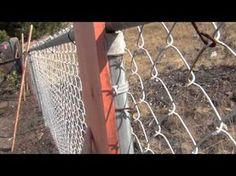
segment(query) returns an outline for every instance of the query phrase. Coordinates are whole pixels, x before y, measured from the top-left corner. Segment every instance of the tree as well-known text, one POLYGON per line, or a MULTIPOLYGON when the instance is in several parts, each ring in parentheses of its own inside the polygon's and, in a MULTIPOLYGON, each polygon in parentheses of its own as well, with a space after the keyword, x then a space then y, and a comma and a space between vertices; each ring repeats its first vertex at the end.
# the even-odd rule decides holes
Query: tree
POLYGON ((0 43, 3 43, 1 42, 9 40, 9 36, 8 36, 6 31, 4 30, 0 30, 0 43))
MULTIPOLYGON (((65 26, 68 23, 58 22, 19 22, 0 22, 0 30, 5 30, 7 35, 10 37, 16 37, 20 38, 21 37, 21 33, 28 34, 28 32, 30 24, 33 24, 34 26, 32 37, 33 40, 38 39, 42 36, 46 34, 48 34, 50 35, 54 33, 65 26)), ((26 38, 24 39, 27 39, 27 35, 25 35, 26 38)))

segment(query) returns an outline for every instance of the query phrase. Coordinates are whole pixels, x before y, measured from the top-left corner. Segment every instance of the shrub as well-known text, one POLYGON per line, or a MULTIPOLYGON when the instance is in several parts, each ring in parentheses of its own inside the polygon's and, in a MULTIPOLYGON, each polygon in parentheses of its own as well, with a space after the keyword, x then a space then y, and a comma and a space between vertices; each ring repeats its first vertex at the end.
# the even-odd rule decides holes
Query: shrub
POLYGON ((0 43, 5 42, 3 41, 8 41, 9 39, 9 37, 6 31, 4 30, 0 30, 0 43))

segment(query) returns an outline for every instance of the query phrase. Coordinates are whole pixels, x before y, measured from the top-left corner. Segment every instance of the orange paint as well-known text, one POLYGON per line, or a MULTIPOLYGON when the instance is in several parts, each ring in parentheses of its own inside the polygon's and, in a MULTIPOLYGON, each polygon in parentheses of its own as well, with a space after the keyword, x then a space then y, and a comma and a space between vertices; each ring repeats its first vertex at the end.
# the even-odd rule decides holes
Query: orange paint
POLYGON ((94 137, 94 145, 99 153, 106 153, 115 154, 119 153, 118 134, 116 126, 116 116, 114 104, 112 94, 108 92, 112 90, 110 78, 110 73, 106 51, 105 35, 105 23, 103 22, 86 23, 80 22, 82 23, 75 23, 75 35, 76 43, 78 43, 78 56, 80 64, 80 71, 83 88, 83 93, 84 101, 87 117, 87 122, 89 127, 90 127, 94 137))
POLYGON ((105 23, 103 22, 95 22, 94 24, 95 36, 97 47, 97 52, 99 57, 98 64, 99 62, 100 74, 100 79, 101 83, 102 95, 104 111, 106 125, 108 144, 108 148, 110 152, 110 153, 115 154, 119 153, 118 138, 118 134, 116 126, 116 116, 113 97, 111 96, 113 95, 103 90, 108 90, 112 91, 111 81, 110 76, 110 71, 108 63, 108 60, 106 52, 105 33, 105 23))

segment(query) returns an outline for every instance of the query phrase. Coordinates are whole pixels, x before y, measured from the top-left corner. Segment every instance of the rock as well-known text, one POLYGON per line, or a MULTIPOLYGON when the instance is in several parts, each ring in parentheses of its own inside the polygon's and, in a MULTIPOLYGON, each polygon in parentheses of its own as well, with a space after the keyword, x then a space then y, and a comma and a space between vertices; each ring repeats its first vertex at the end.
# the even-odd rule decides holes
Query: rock
POLYGON ((215 51, 212 52, 210 57, 213 58, 211 57, 216 57, 217 56, 217 52, 215 51))
POLYGON ((232 91, 229 91, 225 92, 226 95, 230 97, 234 96, 233 95, 233 92, 232 91))

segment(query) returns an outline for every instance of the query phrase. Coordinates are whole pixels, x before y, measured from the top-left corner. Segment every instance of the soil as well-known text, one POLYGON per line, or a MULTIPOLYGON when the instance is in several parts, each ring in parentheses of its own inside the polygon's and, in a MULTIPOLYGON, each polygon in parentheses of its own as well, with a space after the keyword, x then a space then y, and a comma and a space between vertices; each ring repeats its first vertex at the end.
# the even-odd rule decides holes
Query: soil
POLYGON ((33 94, 29 94, 26 98, 26 101, 22 101, 21 111, 18 124, 15 149, 14 152, 11 152, 12 139, 13 133, 14 124, 16 112, 18 97, 18 91, 3 91, 5 88, 1 88, 0 104, 6 105, 0 109, 0 154, 12 153, 21 154, 54 154, 59 153, 55 145, 49 129, 45 127, 43 119, 42 114, 39 109, 36 101, 33 94))
MULTIPOLYGON (((214 131, 219 124, 215 114, 202 92, 194 86, 184 89, 179 89, 180 85, 185 85, 187 72, 183 70, 176 70, 174 71, 160 76, 170 91, 176 105, 176 110, 183 119, 188 128, 194 137, 197 143, 201 141, 206 135, 214 131)), ((198 71, 195 71, 196 81, 198 83, 203 87, 208 94, 223 120, 227 118, 230 113, 233 114, 231 121, 227 121, 228 128, 231 135, 235 138, 236 120, 236 109, 236 72, 235 67, 224 66, 210 68, 200 67, 198 71)), ((163 134, 167 136, 173 148, 176 153, 187 153, 191 152, 192 146, 190 138, 179 122, 180 122, 175 116, 167 116, 168 110, 172 107, 168 97, 163 87, 160 83, 146 78, 144 81, 144 90, 147 96, 147 102, 149 102, 153 111, 156 115, 158 120, 161 124, 163 134)), ((216 136, 210 137, 201 144, 199 153, 236 153, 235 148, 232 142, 224 135, 221 134, 216 136)), ((144 125, 147 135, 151 136, 154 131, 158 129, 156 125, 149 125, 153 118, 149 110, 144 106, 140 106, 141 112, 141 120, 144 125)), ((155 138, 149 141, 153 150, 154 148, 156 153, 168 153, 170 152, 164 141, 160 142, 161 138, 155 138)), ((145 142, 139 123, 133 123, 134 130, 136 133, 144 144, 145 142)), ((134 97, 140 97, 140 90, 136 82, 134 85, 130 84, 131 91, 134 92, 134 97)), ((139 152, 138 148, 136 147, 137 152, 139 152)))

